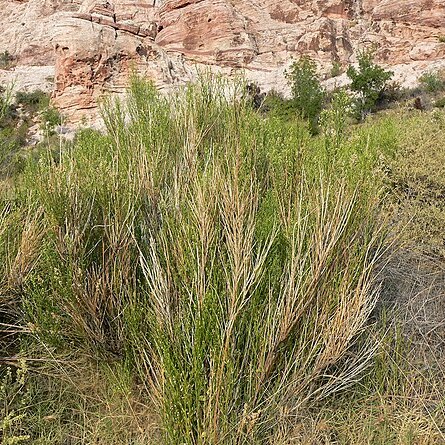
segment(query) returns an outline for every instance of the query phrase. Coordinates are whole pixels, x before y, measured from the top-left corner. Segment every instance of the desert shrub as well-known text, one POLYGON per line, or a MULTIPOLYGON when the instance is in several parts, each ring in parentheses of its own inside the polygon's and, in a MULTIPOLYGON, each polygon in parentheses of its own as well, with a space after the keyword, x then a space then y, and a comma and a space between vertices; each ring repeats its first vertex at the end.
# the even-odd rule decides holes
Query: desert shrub
POLYGON ((445 135, 445 116, 442 109, 438 109, 426 115, 401 115, 396 121, 400 131, 401 147, 396 162, 391 162, 390 180, 393 187, 396 191, 397 200, 404 198, 397 203, 399 214, 406 226, 404 233, 411 243, 415 241, 416 249, 420 249, 430 256, 445 258, 444 235, 442 227, 445 223, 445 207, 444 203, 445 189, 445 178, 443 166, 445 161, 444 152, 440 148, 445 135))
POLYGON ((10 52, 6 50, 0 53, 0 69, 6 69, 10 68, 13 61, 14 61, 14 57, 9 53, 10 52))
POLYGON ((0 121, 2 124, 5 119, 9 118, 14 110, 13 83, 4 87, 0 85, 0 121))
POLYGON ((388 82, 380 97, 380 100, 378 101, 377 106, 386 106, 390 104, 401 100, 406 97, 406 93, 401 87, 400 83, 394 81, 392 82, 388 82))
POLYGON ((61 125, 62 121, 62 117, 60 113, 56 108, 52 107, 47 107, 41 112, 42 128, 46 133, 48 135, 53 135, 57 126, 61 125))
POLYGON ((14 174, 20 170, 20 161, 16 155, 17 150, 23 146, 26 142, 27 134, 29 126, 28 122, 24 121, 20 121, 16 109, 13 99, 12 86, 10 86, 1 90, 0 97, 0 179, 12 174, 14 174))
POLYGON ((388 81, 392 78, 393 73, 384 69, 374 62, 374 52, 371 50, 363 51, 358 54, 358 67, 350 66, 346 72, 351 81, 350 89, 358 94, 357 107, 358 113, 362 119, 368 113, 374 110, 375 106, 382 97, 388 85, 388 81))
POLYGON ((16 93, 16 103, 25 107, 28 111, 33 112, 41 111, 49 106, 50 99, 49 94, 44 92, 40 90, 30 92, 20 91, 16 93))
POLYGON ((304 56, 291 65, 286 75, 291 88, 293 103, 295 108, 302 118, 307 119, 310 124, 311 130, 314 134, 317 133, 318 119, 322 109, 325 95, 325 92, 317 75, 317 69, 316 64, 309 56, 304 56))
POLYGON ((340 148, 344 140, 346 128, 348 127, 350 118, 353 116, 353 102, 348 93, 344 90, 338 90, 333 93, 328 108, 322 111, 320 118, 320 123, 325 139, 328 157, 327 162, 332 163, 332 159, 340 148))
POLYGON ((175 444, 220 443, 266 443, 306 405, 329 397, 355 383, 372 361, 375 338, 362 332, 377 299, 373 272, 381 250, 382 237, 374 213, 379 200, 373 170, 387 140, 366 132, 349 141, 344 127, 349 104, 343 94, 334 97, 331 110, 324 119, 335 155, 326 157, 326 137, 311 138, 306 125, 297 120, 285 123, 273 116, 260 116, 239 93, 239 88, 218 82, 195 85, 165 98, 151 85, 134 78, 127 103, 108 101, 103 111, 108 134, 86 131, 78 135, 74 146, 61 151, 56 163, 51 155, 29 163, 17 184, 14 206, 29 214, 14 263, 4 262, 11 290, 21 295, 20 313, 26 326, 32 326, 40 343, 54 355, 75 348, 104 363, 124 362, 154 405, 161 436, 157 443, 175 444))
POLYGON ((287 99, 277 92, 272 90, 273 91, 268 92, 264 99, 259 111, 264 114, 278 118, 285 122, 289 122, 294 121, 298 118, 298 113, 294 101, 291 99, 287 99))
POLYGON ((343 71, 342 70, 342 65, 340 62, 336 61, 334 61, 331 68, 330 75, 332 77, 336 77, 341 75, 343 71))
POLYGON ((427 91, 431 93, 442 91, 445 87, 445 82, 441 73, 437 72, 428 72, 423 74, 423 75, 419 77, 419 82, 422 87, 427 91))
MULTIPOLYGON (((414 117, 374 116, 362 125, 347 126, 352 103, 344 91, 335 92, 320 119, 320 135, 312 138, 304 122, 255 111, 239 86, 214 81, 178 90, 174 96, 163 96, 149 83, 133 78, 127 103, 109 100, 102 105, 107 134, 91 130, 80 131, 72 145, 62 145, 26 161, 24 173, 14 180, 14 188, 0 192, 0 255, 2 342, 9 349, 1 356, 15 358, 19 345, 30 358, 34 386, 13 384, 6 397, 0 390, 0 406, 7 406, 6 438, 13 440, 30 434, 30 443, 140 443, 170 445, 322 443, 440 443, 444 394, 438 381, 427 381, 440 396, 417 392, 421 377, 405 365, 400 336, 388 337, 388 326, 374 326, 381 269, 377 267, 384 237, 380 224, 382 164, 386 167, 388 186, 411 197, 413 189, 423 204, 434 197, 434 205, 442 205, 442 152, 443 113, 416 113, 414 117), (402 164, 385 164, 400 144, 404 148, 402 164), (10 301, 7 318, 3 318, 6 299, 10 301), (21 397, 32 388, 33 398, 21 397)), ((428 219, 418 225, 430 231, 433 213, 428 205, 428 219)), ((434 235, 442 243, 443 227, 438 217, 434 235)))
POLYGON ((436 101, 434 105, 435 107, 440 108, 445 108, 445 97, 443 97, 437 100, 436 101))
POLYGON ((255 83, 251 82, 247 84, 246 85, 245 90, 245 94, 247 98, 247 100, 255 110, 257 110, 262 107, 264 101, 266 96, 266 94, 261 92, 261 88, 255 83))
POLYGON ((18 364, 17 370, 12 370, 10 366, 3 368, 0 373, 0 430, 2 441, 2 445, 18 444, 29 440, 31 436, 21 433, 21 425, 27 415, 27 406, 29 403, 29 394, 26 387, 28 377, 27 375, 28 371, 27 366, 25 361, 21 360, 18 364))
POLYGON ((438 37, 438 41, 441 43, 445 43, 445 35, 441 35, 438 37))

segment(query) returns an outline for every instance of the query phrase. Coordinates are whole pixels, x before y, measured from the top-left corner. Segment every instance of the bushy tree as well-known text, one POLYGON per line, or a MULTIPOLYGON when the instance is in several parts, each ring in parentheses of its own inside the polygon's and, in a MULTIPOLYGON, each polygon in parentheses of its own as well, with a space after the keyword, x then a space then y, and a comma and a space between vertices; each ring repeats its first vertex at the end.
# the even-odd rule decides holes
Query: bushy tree
POLYGON ((419 82, 421 86, 429 92, 433 93, 441 91, 445 88, 445 82, 441 73, 437 72, 428 72, 423 74, 423 75, 419 77, 419 82))
POLYGON ((359 53, 358 58, 358 68, 351 66, 347 69, 347 74, 351 81, 350 89, 358 94, 358 110, 362 117, 373 110, 378 101, 382 97, 390 79, 392 78, 394 73, 386 70, 374 62, 374 50, 367 50, 359 53))
POLYGON ((317 76, 317 68, 315 62, 308 56, 304 56, 292 64, 286 75, 291 87, 294 107, 301 116, 309 121, 313 133, 317 132, 318 119, 322 109, 324 100, 325 92, 317 76))

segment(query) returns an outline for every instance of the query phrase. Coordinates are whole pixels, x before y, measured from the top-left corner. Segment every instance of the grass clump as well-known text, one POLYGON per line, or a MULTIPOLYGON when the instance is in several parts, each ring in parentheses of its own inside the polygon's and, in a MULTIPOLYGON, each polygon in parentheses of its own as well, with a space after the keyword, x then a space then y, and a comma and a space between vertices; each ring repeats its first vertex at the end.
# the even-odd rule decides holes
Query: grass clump
MULTIPOLYGON (((338 407, 338 400, 345 400, 344 407, 376 408, 368 402, 370 390, 389 397, 400 375, 387 368, 382 331, 373 320, 379 295, 385 232, 378 218, 383 183, 378 180, 382 164, 387 165, 397 147, 397 127, 390 118, 355 128, 348 125, 351 103, 346 93, 338 92, 320 120, 322 132, 314 138, 304 122, 257 113, 243 93, 244 85, 208 80, 178 91, 174 96, 163 96, 150 84, 135 77, 132 82, 127 103, 109 100, 102 103, 107 134, 90 131, 79 132, 73 145, 62 148, 57 158, 51 153, 29 162, 9 193, 2 195, 0 246, 3 296, 1 311, 8 340, 1 343, 10 356, 31 355, 38 358, 30 388, 43 412, 31 408, 29 423, 22 419, 14 434, 42 438, 42 432, 57 431, 46 443, 58 443, 61 437, 70 437, 74 443, 147 443, 171 445, 292 444, 291 438, 308 438, 300 427, 319 410, 318 424, 324 423, 331 437, 361 437, 355 430, 349 436, 342 418, 353 419, 352 412, 338 407), (41 420, 50 416, 51 426, 41 420)), ((398 436, 382 435, 397 444, 398 436)))
POLYGON ((434 107, 435 106, 437 108, 445 108, 445 97, 443 97, 439 99, 435 101, 434 107))
POLYGON ((444 90, 445 86, 445 81, 444 81, 442 73, 438 72, 428 72, 419 77, 419 83, 427 92, 434 93, 444 90))
POLYGON ((75 146, 62 152, 56 163, 51 157, 29 164, 18 183, 15 195, 16 215, 24 215, 15 243, 16 261, 5 265, 4 275, 10 293, 24 316, 15 322, 31 326, 38 338, 26 337, 35 347, 63 355, 71 344, 79 354, 91 355, 102 364, 117 359, 144 388, 141 396, 153 411, 160 444, 272 443, 311 402, 325 400, 355 383, 372 361, 376 340, 364 332, 378 296, 374 271, 382 249, 382 232, 374 217, 379 195, 370 174, 379 156, 378 143, 350 139, 337 117, 344 102, 339 98, 326 124, 335 135, 312 140, 305 126, 298 122, 288 126, 273 117, 264 119, 240 98, 241 87, 212 82, 191 86, 173 97, 163 98, 150 84, 134 79, 127 105, 110 101, 103 106, 108 135, 86 132, 78 137, 75 146))

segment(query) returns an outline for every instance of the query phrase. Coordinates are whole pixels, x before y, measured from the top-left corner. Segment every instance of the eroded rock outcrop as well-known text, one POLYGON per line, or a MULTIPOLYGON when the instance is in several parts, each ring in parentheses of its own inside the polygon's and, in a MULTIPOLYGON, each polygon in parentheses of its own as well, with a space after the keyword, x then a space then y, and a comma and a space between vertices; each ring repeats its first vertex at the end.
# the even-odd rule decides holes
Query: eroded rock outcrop
POLYGON ((16 71, 0 72, 0 79, 12 78, 27 66, 47 67, 41 70, 33 68, 34 72, 46 73, 45 82, 49 82, 51 66, 54 70, 54 103, 75 120, 95 110, 98 98, 105 92, 119 93, 124 92, 130 72, 136 71, 154 80, 161 89, 195 78, 200 69, 208 67, 229 75, 242 72, 265 89, 287 90, 283 72, 292 58, 304 53, 309 54, 320 62, 321 69, 328 73, 334 61, 345 65, 354 61, 357 50, 373 44, 382 63, 392 66, 401 81, 411 85, 421 72, 432 67, 445 66, 445 44, 440 37, 445 35, 445 0, 250 0, 136 0, 0 0, 3 16, 0 26, 1 51, 8 51, 14 55, 17 66, 16 71))

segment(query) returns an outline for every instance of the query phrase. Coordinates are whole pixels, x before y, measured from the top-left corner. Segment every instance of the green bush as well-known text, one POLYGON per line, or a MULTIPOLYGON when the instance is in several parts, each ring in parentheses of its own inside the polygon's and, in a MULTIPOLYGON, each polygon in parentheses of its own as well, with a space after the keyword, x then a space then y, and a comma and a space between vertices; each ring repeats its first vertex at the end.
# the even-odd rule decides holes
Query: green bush
POLYGON ((402 100, 406 96, 406 92, 402 89, 400 83, 393 81, 392 82, 388 82, 380 97, 380 102, 383 106, 388 104, 402 100))
POLYGON ((0 69, 6 69, 10 68, 13 61, 14 61, 14 57, 6 50, 0 53, 0 69))
POLYGON ((49 94, 44 92, 40 90, 29 92, 20 91, 16 93, 16 103, 24 107, 31 112, 35 112, 40 111, 48 107, 50 102, 50 98, 49 94))
POLYGON ((57 126, 61 125, 62 121, 62 117, 59 111, 55 108, 51 107, 48 107, 43 110, 41 114, 42 122, 42 129, 49 135, 53 135, 57 126))
POLYGON ((10 118, 13 111, 14 106, 13 105, 13 98, 12 85, 7 87, 0 87, 0 126, 3 127, 4 125, 4 120, 10 118))
POLYGON ((275 91, 270 91, 265 97, 259 111, 270 116, 273 116, 288 122, 295 121, 298 116, 298 113, 295 104, 293 100, 284 98, 282 95, 275 91))
POLYGON ((331 68, 330 75, 332 77, 336 77, 341 75, 343 71, 342 70, 342 65, 340 62, 336 61, 334 61, 331 68))
MULTIPOLYGON (((62 149, 56 163, 51 155, 29 164, 17 184, 14 201, 16 219, 8 224, 20 232, 14 250, 9 244, 3 250, 19 260, 0 262, 5 278, 4 294, 20 295, 20 320, 32 335, 23 334, 22 344, 40 345, 54 357, 83 353, 114 370, 116 362, 124 364, 144 392, 143 403, 131 404, 132 409, 150 404, 160 444, 177 445, 253 443, 259 445, 279 442, 283 429, 303 409, 355 383, 371 364, 376 342, 371 330, 364 331, 377 298, 374 268, 381 252, 382 235, 373 212, 377 210, 379 185, 374 173, 384 145, 391 142, 365 129, 350 140, 346 136, 344 118, 348 105, 344 94, 334 98, 332 111, 326 118, 333 133, 332 142, 310 137, 305 125, 296 119, 285 124, 273 116, 262 116, 236 93, 241 89, 220 82, 202 83, 166 97, 141 80, 133 79, 128 104, 109 101, 103 106, 107 135, 86 131, 78 135, 74 147, 62 149)), ((48 360, 61 367, 70 378, 78 360, 48 360)), ((90 412, 99 398, 89 395, 84 413, 90 412)), ((0 248, 14 238, 0 234, 0 248)))
POLYGON ((367 51, 363 51, 358 54, 358 68, 351 66, 347 69, 347 74, 351 81, 350 89, 358 94, 357 107, 358 114, 362 118, 367 114, 375 109, 376 104, 381 100, 389 81, 392 77, 393 73, 382 68, 374 62, 374 53, 371 49, 367 51))
POLYGON ((436 101, 434 105, 435 107, 440 108, 445 108, 445 97, 443 97, 437 100, 436 101))
POLYGON ((311 130, 313 134, 318 133, 318 119, 322 109, 325 96, 325 92, 317 75, 317 69, 316 64, 309 56, 304 56, 292 64, 286 76, 290 85, 293 99, 293 105, 301 117, 309 121, 311 130))
POLYGON ((445 87, 445 81, 441 73, 437 72, 428 72, 419 77, 419 82, 422 87, 427 91, 431 93, 436 93, 434 92, 442 91, 445 87))

